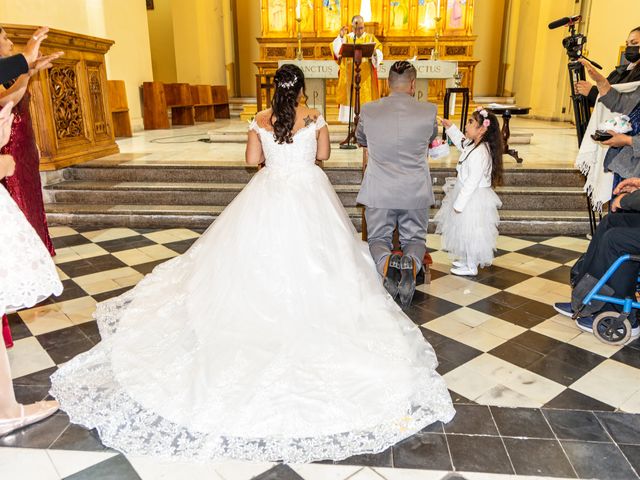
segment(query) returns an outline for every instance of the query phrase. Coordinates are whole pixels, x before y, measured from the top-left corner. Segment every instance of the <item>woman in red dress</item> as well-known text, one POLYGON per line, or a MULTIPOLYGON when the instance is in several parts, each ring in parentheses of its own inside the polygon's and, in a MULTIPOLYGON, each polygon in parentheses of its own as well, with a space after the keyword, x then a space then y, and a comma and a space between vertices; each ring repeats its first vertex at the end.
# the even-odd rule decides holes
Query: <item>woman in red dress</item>
MULTIPOLYGON (((44 207, 41 182, 39 172, 39 153, 37 148, 29 110, 30 95, 27 90, 29 78, 40 69, 35 67, 30 72, 19 77, 14 82, 5 85, 5 90, 0 93, 0 107, 13 100, 15 106, 13 110, 14 116, 9 143, 0 150, 0 154, 9 154, 14 158, 16 166, 14 175, 6 178, 0 182, 8 191, 12 198, 19 207, 42 240, 51 255, 55 255, 54 247, 48 230, 44 207)), ((13 49, 13 43, 8 37, 6 31, 0 27, 0 57, 6 57, 12 55, 13 49)), ((2 317, 2 334, 7 347, 11 347, 13 343, 8 325, 7 316, 2 317)))

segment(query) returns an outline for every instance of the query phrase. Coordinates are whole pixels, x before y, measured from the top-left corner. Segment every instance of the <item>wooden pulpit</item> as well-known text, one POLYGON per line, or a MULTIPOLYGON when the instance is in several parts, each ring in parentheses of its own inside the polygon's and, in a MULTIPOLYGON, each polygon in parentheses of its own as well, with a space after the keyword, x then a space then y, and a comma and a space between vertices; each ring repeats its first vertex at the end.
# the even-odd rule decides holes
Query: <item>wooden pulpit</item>
MULTIPOLYGON (((37 144, 40 151, 40 170, 53 170, 119 152, 114 136, 113 124, 109 102, 105 63, 105 55, 114 43, 110 40, 53 29, 49 30, 48 37, 42 44, 40 51, 46 55, 62 49, 66 54, 55 61, 51 69, 40 72, 31 78, 29 85, 31 96, 30 111, 37 144)), ((3 27, 19 52, 38 27, 23 25, 5 25, 3 27)))

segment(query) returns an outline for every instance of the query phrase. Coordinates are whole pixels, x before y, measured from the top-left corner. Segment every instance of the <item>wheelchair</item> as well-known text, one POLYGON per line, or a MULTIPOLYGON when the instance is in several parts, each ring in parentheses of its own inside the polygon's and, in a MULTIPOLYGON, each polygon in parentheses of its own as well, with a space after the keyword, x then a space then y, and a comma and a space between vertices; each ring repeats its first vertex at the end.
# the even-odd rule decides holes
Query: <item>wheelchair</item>
MULTIPOLYGON (((629 315, 636 314, 635 310, 640 310, 640 303, 631 298, 623 299, 611 296, 614 292, 606 283, 616 271, 622 263, 629 261, 640 262, 640 255, 625 254, 618 258, 609 268, 599 281, 587 273, 575 287, 572 294, 573 319, 575 320, 581 317, 589 316, 601 310, 605 304, 617 305, 622 307, 622 312, 610 311, 601 312, 594 318, 593 327, 593 334, 601 341, 610 345, 625 345, 632 336, 632 325, 629 315)), ((640 277, 637 285, 640 287, 640 277)))

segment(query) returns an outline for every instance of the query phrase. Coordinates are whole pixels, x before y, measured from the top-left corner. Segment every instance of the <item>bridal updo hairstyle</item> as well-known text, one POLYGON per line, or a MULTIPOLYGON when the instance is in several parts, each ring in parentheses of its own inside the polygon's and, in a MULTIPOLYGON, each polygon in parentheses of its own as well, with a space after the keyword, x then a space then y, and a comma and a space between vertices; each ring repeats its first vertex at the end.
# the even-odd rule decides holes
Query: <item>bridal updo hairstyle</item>
POLYGON ((280 144, 293 142, 292 132, 296 118, 296 108, 298 104, 298 96, 301 90, 304 92, 305 84, 304 75, 301 69, 295 65, 291 64, 285 64, 277 70, 274 77, 275 91, 271 104, 272 110, 270 121, 273 127, 275 140, 280 144))

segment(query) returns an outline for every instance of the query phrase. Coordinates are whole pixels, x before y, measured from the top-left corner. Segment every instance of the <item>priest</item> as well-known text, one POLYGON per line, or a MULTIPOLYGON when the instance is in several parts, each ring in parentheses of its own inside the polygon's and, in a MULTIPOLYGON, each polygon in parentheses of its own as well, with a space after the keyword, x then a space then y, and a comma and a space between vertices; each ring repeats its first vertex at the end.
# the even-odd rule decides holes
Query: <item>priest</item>
MULTIPOLYGON (((378 84, 376 70, 383 58, 382 45, 373 34, 365 32, 365 23, 362 16, 357 15, 352 18, 352 32, 347 34, 348 30, 347 26, 342 27, 338 35, 332 43, 332 50, 336 59, 340 66, 336 97, 340 107, 339 118, 340 122, 348 123, 350 118, 350 96, 352 92, 352 78, 353 58, 340 58, 340 50, 343 43, 354 43, 354 37, 356 44, 369 43, 375 43, 375 52, 370 61, 363 58, 361 66, 360 99, 360 105, 379 98, 378 84)), ((355 85, 353 92, 354 98, 351 104, 351 109, 355 108, 355 85)))

